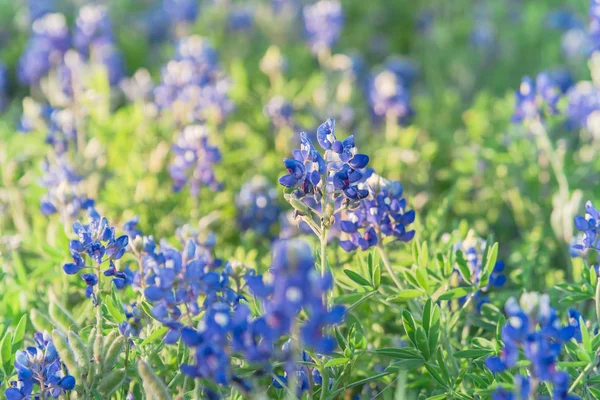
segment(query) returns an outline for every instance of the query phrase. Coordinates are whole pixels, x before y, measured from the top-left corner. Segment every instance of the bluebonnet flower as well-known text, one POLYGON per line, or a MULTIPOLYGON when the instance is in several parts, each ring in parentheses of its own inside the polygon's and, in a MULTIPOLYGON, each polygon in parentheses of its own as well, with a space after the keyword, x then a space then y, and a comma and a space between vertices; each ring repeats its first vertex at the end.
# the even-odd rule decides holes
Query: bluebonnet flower
POLYGON ((367 193, 360 202, 343 213, 340 225, 341 230, 348 238, 340 241, 341 248, 349 252, 360 248, 364 250, 382 243, 383 237, 391 237, 398 241, 408 242, 414 237, 415 231, 406 229, 415 219, 415 210, 407 210, 406 200, 403 196, 403 188, 399 182, 387 180, 373 173, 367 180, 364 186, 367 193))
POLYGON ((82 7, 79 11, 75 24, 73 40, 74 47, 85 56, 89 56, 90 49, 95 48, 97 41, 113 40, 113 36, 111 22, 109 17, 107 8, 101 5, 89 4, 82 7))
POLYGON ((269 329, 269 334, 279 337, 289 334, 296 321, 299 312, 304 309, 308 316, 307 320, 299 327, 300 341, 303 347, 312 349, 322 354, 330 354, 336 347, 336 340, 322 332, 325 327, 337 324, 344 318, 345 309, 342 305, 328 309, 324 302, 324 294, 331 289, 332 277, 329 273, 322 277, 315 268, 313 255, 309 245, 301 240, 293 239, 276 242, 273 249, 274 256, 270 271, 273 279, 271 284, 266 283, 261 275, 250 275, 246 277, 246 283, 253 294, 257 297, 262 299, 265 312, 264 317, 269 329))
POLYGON ((284 159, 284 164, 289 173, 278 180, 281 185, 291 190, 292 194, 296 199, 311 198, 318 201, 325 195, 334 202, 342 197, 352 200, 358 200, 367 196, 367 190, 359 189, 357 185, 365 175, 360 171, 368 165, 369 157, 364 154, 356 153, 353 136, 349 136, 343 142, 338 140, 335 134, 335 121, 330 118, 317 128, 317 139, 320 145, 325 151, 324 156, 318 152, 305 132, 301 132, 301 149, 293 150, 293 159, 284 159))
POLYGON ((574 218, 575 226, 579 231, 583 232, 583 237, 581 243, 571 246, 576 250, 583 252, 591 248, 597 251, 600 251, 600 243, 597 239, 600 231, 600 218, 598 210, 593 205, 590 201, 586 201, 586 211, 585 216, 577 216, 574 218))
POLYGON ((280 208, 277 202, 278 194, 276 189, 270 186, 266 178, 261 176, 256 176, 242 186, 236 198, 236 205, 238 212, 238 224, 242 231, 252 230, 260 235, 270 237, 271 228, 278 222, 280 212, 280 208))
POLYGON ((529 378, 520 374, 516 374, 514 379, 516 387, 514 392, 510 392, 505 389, 499 386, 496 391, 492 395, 492 400, 515 400, 520 399, 524 400, 529 398, 531 393, 531 382, 529 378))
POLYGON ((525 356, 531 363, 531 374, 539 381, 552 381, 557 373, 556 364, 561 352, 563 344, 575 337, 579 329, 579 323, 575 324, 561 325, 556 312, 550 305, 548 296, 531 293, 526 293, 521 297, 522 309, 513 297, 508 300, 505 308, 508 320, 501 333, 504 346, 500 356, 493 356, 488 358, 484 364, 494 373, 499 373, 515 366, 522 348, 525 356))
POLYGON ((4 111, 8 105, 10 101, 8 95, 9 85, 9 81, 8 72, 6 66, 2 63, 0 63, 0 112, 4 111))
POLYGON ((123 226, 123 232, 128 236, 130 241, 132 241, 138 237, 142 237, 143 235, 142 231, 138 229, 139 220, 139 216, 136 216, 126 222, 123 226))
MULTIPOLYGON (((483 255, 486 245, 486 241, 477 237, 471 230, 465 240, 455 245, 455 251, 460 250, 464 254, 471 273, 470 278, 474 284, 479 284, 483 271, 483 255)), ((458 299, 458 303, 461 307, 470 296, 474 296, 476 307, 479 312, 482 306, 490 301, 487 294, 491 289, 495 289, 502 288, 506 282, 506 276, 504 272, 505 265, 503 261, 497 261, 489 277, 489 281, 486 287, 481 290, 458 299)), ((462 280, 459 270, 455 267, 453 274, 458 280, 462 280)))
POLYGON ((308 42, 313 53, 317 54, 331 49, 340 37, 344 22, 344 17, 341 3, 336 0, 321 0, 313 4, 305 6, 303 10, 304 24, 308 42))
POLYGON ((474 18, 472 30, 470 36, 470 42, 478 49, 486 52, 487 56, 494 53, 490 50, 497 46, 497 34, 490 15, 490 10, 488 6, 484 4, 478 4, 473 8, 474 12, 474 18))
POLYGON ((199 2, 194 0, 163 0, 163 6, 164 10, 171 19, 173 23, 193 23, 197 19, 198 13, 198 6, 199 2))
POLYGON ((585 128, 597 137, 600 136, 600 127, 597 125, 600 117, 600 91, 590 82, 580 82, 570 88, 567 94, 568 105, 566 110, 567 124, 570 128, 585 128))
POLYGON ((142 319, 142 311, 138 307, 136 302, 134 302, 130 305, 125 305, 124 309, 126 320, 119 324, 119 330, 124 337, 138 337, 140 334, 143 327, 142 319))
POLYGON ((170 112, 175 121, 181 124, 190 124, 205 121, 211 119, 220 122, 232 111, 233 105, 229 98, 229 84, 218 64, 217 54, 207 41, 199 36, 190 36, 180 40, 177 45, 175 58, 164 66, 161 73, 161 81, 154 91, 154 98, 159 109, 170 112))
POLYGON ((556 79, 551 73, 543 72, 537 75, 535 83, 528 77, 524 77, 519 88, 515 93, 516 104, 514 113, 512 119, 513 122, 518 123, 528 120, 538 118, 542 118, 546 115, 556 114, 558 112, 557 105, 558 102, 566 90, 563 78, 556 79))
POLYGON ((552 29, 563 31, 567 31, 571 29, 581 29, 584 27, 584 23, 580 17, 572 10, 564 7, 551 10, 547 13, 545 17, 545 21, 546 25, 552 29))
POLYGON ((20 82, 27 85, 35 85, 39 84, 40 80, 48 74, 51 68, 59 64, 70 43, 69 33, 64 15, 56 13, 47 13, 32 23, 32 35, 26 49, 19 62, 18 75, 20 82))
POLYGON ((371 114, 375 121, 380 121, 387 117, 392 117, 399 123, 405 123, 414 113, 411 104, 411 87, 417 76, 417 69, 411 61, 404 58, 397 57, 391 59, 378 71, 368 81, 367 95, 370 108, 371 114))
POLYGON ((589 17, 590 21, 589 28, 589 40, 591 47, 591 53, 598 51, 600 48, 600 2, 597 0, 590 0, 589 17))
POLYGON ((81 185, 83 178, 69 164, 64 158, 59 158, 53 163, 46 161, 43 164, 44 175, 42 178, 41 184, 48 189, 47 194, 42 197, 41 204, 41 210, 43 214, 47 216, 58 213, 65 223, 71 222, 79 216, 80 212, 88 209, 94 205, 94 201, 87 197, 81 185))
POLYGON ((14 364, 18 377, 18 382, 10 382, 9 387, 5 392, 5 396, 7 400, 23 400, 35 398, 57 398, 66 392, 72 390, 75 386, 76 382, 74 377, 63 373, 63 366, 61 362, 57 351, 53 344, 50 336, 47 332, 41 333, 34 333, 35 347, 29 347, 25 350, 21 350, 17 351, 14 364), (40 389, 34 393, 34 385, 38 385, 40 389))
POLYGON ((89 213, 90 221, 88 225, 83 225, 78 221, 73 224, 73 231, 78 236, 78 240, 72 240, 69 245, 69 250, 73 259, 73 263, 67 263, 63 266, 63 270, 70 275, 76 274, 85 269, 92 269, 93 273, 83 273, 81 276, 87 285, 86 290, 86 296, 95 299, 93 291, 93 287, 98 284, 98 273, 102 264, 108 263, 107 269, 104 272, 104 276, 115 277, 114 279, 122 279, 122 275, 118 274, 113 261, 119 260, 124 254, 129 241, 128 236, 124 235, 116 237, 114 228, 110 227, 106 218, 101 217, 94 208, 90 208, 89 213), (88 266, 85 257, 89 257, 92 262, 93 266, 88 266))
POLYGON ((290 127, 293 125, 293 121, 294 109, 292 104, 284 99, 282 96, 275 96, 265 105, 264 109, 264 113, 269 119, 275 128, 280 129, 286 127, 290 127))
POLYGON ((29 21, 34 21, 41 18, 46 14, 50 13, 54 10, 55 2, 52 0, 28 0, 27 4, 29 16, 29 21))
POLYGON ((177 138, 173 146, 173 151, 175 156, 173 161, 169 167, 169 172, 173 181, 173 189, 178 192, 187 184, 189 184, 192 195, 197 196, 202 186, 206 186, 215 191, 220 190, 222 185, 217 181, 213 168, 221 161, 221 155, 218 148, 210 144, 207 131, 205 127, 201 125, 192 125, 184 128, 177 138))
POLYGON ((144 294, 146 299, 154 303, 152 310, 152 315, 170 329, 164 341, 171 344, 178 340, 183 326, 180 320, 184 313, 191 317, 200 314, 201 306, 198 301, 200 295, 206 295, 202 307, 208 308, 215 304, 238 303, 239 297, 228 287, 229 279, 227 274, 214 271, 213 260, 202 252, 197 252, 197 247, 193 240, 188 240, 183 251, 179 252, 166 243, 162 243, 159 251, 154 243, 149 241, 145 247, 145 252, 140 270, 144 284, 144 294))
POLYGON ((247 31, 251 30, 254 24, 254 14, 252 8, 237 8, 230 11, 228 17, 229 29, 232 31, 247 31))

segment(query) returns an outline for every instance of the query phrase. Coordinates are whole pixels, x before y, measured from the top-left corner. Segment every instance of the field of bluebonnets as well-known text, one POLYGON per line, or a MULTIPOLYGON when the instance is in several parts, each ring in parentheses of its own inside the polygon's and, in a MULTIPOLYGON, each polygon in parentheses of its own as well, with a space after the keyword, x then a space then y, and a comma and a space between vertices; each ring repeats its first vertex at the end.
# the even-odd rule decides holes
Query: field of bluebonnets
POLYGON ((377 0, 116 0, 94 3, 81 0, 0 1, 0 379, 5 399, 321 399, 600 399, 600 214, 600 120, 600 1, 455 0, 451 1, 377 0))

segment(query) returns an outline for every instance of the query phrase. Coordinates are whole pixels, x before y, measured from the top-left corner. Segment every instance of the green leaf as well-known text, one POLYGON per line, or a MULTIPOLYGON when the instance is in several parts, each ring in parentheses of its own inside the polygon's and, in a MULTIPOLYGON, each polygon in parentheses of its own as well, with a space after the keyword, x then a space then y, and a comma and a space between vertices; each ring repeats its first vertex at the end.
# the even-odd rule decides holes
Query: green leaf
POLYGON ((581 316, 579 321, 582 338, 582 343, 586 352, 591 353, 592 353, 592 343, 587 327, 583 318, 581 316))
POLYGON ((416 339, 415 334, 416 326, 413 318, 411 313, 409 311, 405 310, 402 313, 403 326, 412 343, 416 346, 416 339))
POLYGON ((6 370, 10 367, 12 358, 12 336, 11 332, 6 332, 0 344, 0 357, 1 363, 5 370, 6 370))
POLYGON ((438 348, 437 353, 437 362, 445 382, 450 382, 450 375, 446 365, 446 362, 442 352, 441 348, 438 348))
POLYGON ((431 351, 430 351, 428 338, 423 327, 419 326, 416 330, 416 346, 419 350, 425 360, 429 360, 431 356, 431 351))
POLYGON ((168 329, 167 327, 160 327, 154 331, 147 337, 143 340, 140 346, 144 346, 155 341, 156 340, 162 337, 167 333, 168 329))
POLYGON ((498 251, 498 243, 494 243, 487 255, 487 259, 484 258, 483 262, 485 262, 484 267, 485 271, 487 271, 488 276, 492 274, 495 267, 497 261, 498 251))
POLYGON ((419 264, 420 251, 420 247, 418 242, 417 240, 413 240, 412 247, 412 254, 414 263, 417 265, 419 264))
POLYGON ((464 281, 470 285, 472 284, 471 279, 471 271, 466 260, 464 255, 462 251, 460 249, 456 251, 455 256, 459 271, 464 281))
POLYGON ((339 358, 334 358, 330 360, 326 363, 324 367, 332 367, 342 365, 347 363, 351 360, 350 359, 343 357, 339 358))
POLYGON ((453 356, 458 359, 462 358, 469 359, 477 358, 490 355, 493 354, 493 351, 488 349, 469 349, 465 350, 462 350, 454 353, 453 356))
POLYGON ((381 348, 375 350, 375 353, 382 356, 398 359, 411 359, 422 358, 420 354, 415 350, 411 348, 381 348))
POLYGON ((429 285, 427 271, 426 269, 418 268, 416 271, 416 278, 418 283, 421 288, 427 292, 429 289, 429 285))
POLYGON ((409 300, 426 294, 422 290, 414 289, 405 289, 397 294, 389 297, 387 300, 390 301, 402 301, 409 300))
POLYGON ((449 397, 445 394, 440 394, 442 395, 436 395, 426 398, 426 400, 441 400, 446 399, 449 397))
POLYGON ((368 280, 367 280, 355 272, 348 269, 344 269, 344 272, 348 278, 355 282, 356 283, 363 286, 371 286, 371 285, 368 280))
POLYGON ((422 322, 423 327, 426 333, 428 334, 431 320, 431 315, 432 303, 431 299, 428 299, 425 304, 423 313, 422 322))
POLYGON ((421 358, 417 359, 407 359, 398 361, 393 363, 386 368, 385 372, 390 372, 407 371, 419 368, 424 365, 425 361, 421 358))
POLYGON ((28 315, 24 314, 19 321, 19 322, 16 327, 14 333, 12 340, 12 348, 13 350, 17 350, 18 346, 20 346, 25 334, 27 323, 27 316, 28 315))
POLYGON ((419 268, 425 269, 428 267, 429 261, 428 245, 427 242, 423 242, 420 248, 420 252, 418 260, 418 264, 419 268))
POLYGON ((470 287, 461 287, 457 288, 451 289, 441 295, 438 299, 439 300, 441 301, 450 300, 456 299, 467 295, 473 291, 474 290, 470 287))
POLYGON ((447 387, 447 383, 445 382, 444 381, 434 366, 428 363, 425 363, 425 367, 429 373, 432 378, 438 382, 441 386, 445 388, 447 387))
POLYGON ((381 268, 379 264, 378 264, 374 267, 372 275, 372 286, 375 290, 376 289, 380 286, 381 280, 381 268))

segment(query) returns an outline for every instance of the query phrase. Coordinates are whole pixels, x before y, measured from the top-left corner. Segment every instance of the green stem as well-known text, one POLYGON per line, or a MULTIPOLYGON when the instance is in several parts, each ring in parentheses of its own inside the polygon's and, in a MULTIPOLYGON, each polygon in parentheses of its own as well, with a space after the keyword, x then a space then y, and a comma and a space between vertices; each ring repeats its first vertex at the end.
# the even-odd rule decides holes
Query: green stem
POLYGON ((348 312, 365 301, 367 300, 374 295, 378 293, 378 291, 372 291, 370 293, 358 300, 346 309, 346 312, 348 312))
POLYGON ((573 392, 576 387, 586 374, 593 368, 594 364, 595 363, 590 363, 579 375, 573 383, 569 389, 569 393, 573 392))
POLYGON ((377 246, 378 251, 390 278, 392 279, 399 290, 402 291, 403 289, 402 283, 400 281, 396 276, 394 272, 389 259, 381 244, 381 240, 379 240, 377 246))
POLYGON ((320 400, 324 400, 327 398, 327 394, 329 390, 329 373, 328 368, 324 366, 324 363, 320 371, 322 376, 322 382, 321 387, 320 400))
POLYGON ((596 311, 597 321, 600 325, 600 277, 598 277, 596 286, 595 299, 595 305, 596 311))

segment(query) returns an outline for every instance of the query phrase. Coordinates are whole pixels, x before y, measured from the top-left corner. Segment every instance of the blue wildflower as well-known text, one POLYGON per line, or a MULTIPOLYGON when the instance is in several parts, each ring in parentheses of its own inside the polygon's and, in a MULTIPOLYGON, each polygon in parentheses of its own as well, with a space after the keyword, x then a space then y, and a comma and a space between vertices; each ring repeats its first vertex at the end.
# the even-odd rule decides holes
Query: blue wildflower
POLYGON ((184 125, 213 120, 221 123, 234 107, 229 97, 229 83, 219 66, 216 52, 213 47, 209 45, 207 41, 199 36, 190 36, 180 40, 177 45, 175 58, 164 66, 161 73, 161 81, 154 91, 155 102, 161 110, 170 112, 175 121, 184 125))
POLYGON ((236 205, 238 212, 238 224, 242 231, 252 230, 262 236, 270 236, 271 229, 278 221, 280 212, 280 208, 277 202, 278 195, 277 190, 269 185, 267 179, 261 176, 255 176, 248 182, 244 184, 236 198, 236 205))
POLYGON ((180 191, 185 185, 189 183, 192 195, 197 196, 202 186, 206 186, 215 191, 221 190, 221 185, 217 180, 213 169, 215 165, 221 161, 221 155, 218 147, 210 145, 207 131, 205 127, 200 125, 192 125, 184 128, 177 138, 173 146, 173 150, 175 157, 169 168, 169 172, 173 181, 173 190, 180 191))
POLYGON ((346 138, 343 142, 338 140, 335 134, 335 121, 330 118, 317 129, 317 139, 321 147, 326 150, 324 156, 318 152, 305 132, 301 132, 301 149, 293 150, 293 159, 285 159, 284 164, 289 173, 279 179, 279 183, 286 188, 293 190, 293 196, 297 199, 319 199, 323 196, 327 196, 334 202, 343 195, 350 200, 359 200, 367 195, 366 191, 357 187, 365 175, 360 171, 365 168, 369 160, 368 155, 356 153, 353 136, 346 138))
POLYGON ((311 50, 316 54, 330 50, 339 38, 343 27, 344 19, 342 7, 339 1, 333 0, 321 0, 313 4, 305 6, 303 12, 306 36, 311 50))
POLYGON ((57 65, 62 61, 62 57, 69 47, 70 41, 69 34, 64 15, 56 13, 48 13, 33 22, 32 27, 32 35, 25 51, 19 61, 18 76, 21 83, 28 85, 38 85, 41 79, 46 76, 52 67, 57 65))
POLYGON ((21 350, 17 351, 14 364, 18 377, 18 382, 11 382, 9 387, 5 392, 5 396, 7 400, 22 400, 41 397, 46 398, 50 397, 57 398, 64 393, 73 389, 76 383, 74 377, 63 373, 64 368, 61 362, 57 351, 53 344, 50 336, 47 332, 41 333, 34 333, 35 347, 29 347, 25 350, 21 350), (34 392, 35 385, 39 386, 39 391, 34 392))
POLYGON ((74 262, 63 265, 63 270, 70 275, 76 274, 85 269, 91 269, 96 271, 92 273, 85 273, 81 275, 87 286, 86 291, 86 296, 94 299, 93 288, 98 282, 98 275, 101 265, 107 263, 108 265, 104 274, 108 276, 113 276, 117 279, 114 261, 122 258, 129 242, 128 236, 124 235, 116 237, 114 228, 110 227, 106 218, 101 217, 92 207, 89 210, 90 221, 88 225, 83 225, 78 221, 73 224, 73 230, 79 240, 72 240, 69 245, 69 249, 74 262), (88 266, 86 260, 87 256, 92 262, 93 266, 88 266))
POLYGON ((405 58, 395 57, 387 61, 383 68, 376 72, 368 81, 367 96, 372 117, 376 122, 391 117, 399 123, 405 123, 414 113, 411 104, 411 87, 417 76, 417 69, 411 61, 405 58))
POLYGON ((44 174, 40 183, 49 190, 41 199, 41 210, 44 215, 48 216, 57 213, 61 216, 63 223, 70 223, 79 216, 80 212, 87 210, 94 205, 94 201, 90 199, 86 196, 82 186, 83 177, 79 175, 75 171, 64 158, 59 158, 52 164, 46 160, 42 166, 44 174))
POLYGON ((280 129, 286 127, 290 127, 294 124, 292 120, 294 113, 294 109, 291 103, 287 101, 281 96, 275 96, 265 105, 264 109, 264 113, 269 119, 275 128, 280 129))
POLYGON ((415 219, 415 210, 407 210, 406 200, 403 196, 403 188, 399 182, 387 180, 373 173, 366 181, 364 190, 360 185, 358 191, 367 191, 358 204, 342 213, 340 225, 343 237, 348 237, 340 241, 341 248, 349 252, 360 248, 364 250, 382 243, 383 237, 390 237, 403 242, 408 242, 414 237, 415 231, 406 229, 415 219))
POLYGON ((524 308, 519 306, 514 298, 508 300, 505 308, 508 320, 501 333, 504 346, 500 356, 489 357, 484 364, 494 373, 499 373, 515 366, 519 356, 520 348, 522 348, 525 356, 531 363, 531 373, 539 381, 552 381, 557 373, 556 364, 564 343, 574 338, 579 327, 579 323, 562 326, 555 311, 549 304, 549 299, 547 295, 540 296, 536 294, 526 293, 520 298, 524 308))
POLYGON ((600 229, 600 217, 597 209, 593 205, 590 201, 586 201, 586 211, 585 216, 576 216, 574 219, 575 226, 579 231, 583 232, 582 242, 572 246, 575 250, 581 251, 585 251, 591 248, 597 251, 600 251, 600 244, 597 239, 600 229))
POLYGON ((327 274, 322 278, 314 267, 314 259, 309 245, 300 239, 278 241, 274 244, 271 271, 273 277, 272 284, 267 284, 263 281, 263 277, 250 275, 245 278, 250 291, 263 300, 265 313, 264 318, 269 328, 269 333, 275 337, 280 337, 288 334, 300 311, 304 309, 308 315, 307 320, 300 327, 300 336, 302 345, 307 348, 313 349, 322 354, 329 354, 335 349, 336 345, 335 339, 322 333, 325 327, 340 323, 345 313, 344 307, 338 305, 329 310, 323 301, 325 293, 331 289, 332 281, 331 275, 327 274))

